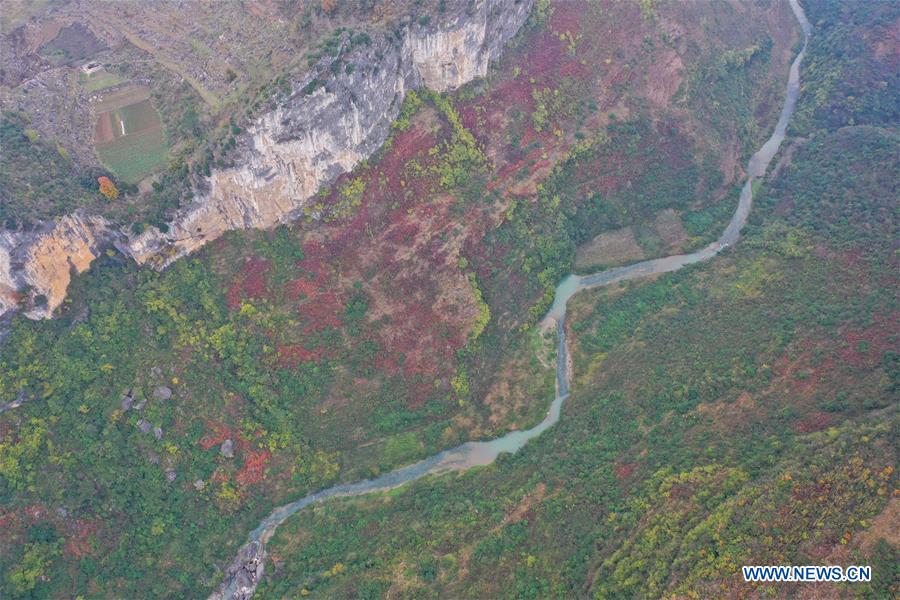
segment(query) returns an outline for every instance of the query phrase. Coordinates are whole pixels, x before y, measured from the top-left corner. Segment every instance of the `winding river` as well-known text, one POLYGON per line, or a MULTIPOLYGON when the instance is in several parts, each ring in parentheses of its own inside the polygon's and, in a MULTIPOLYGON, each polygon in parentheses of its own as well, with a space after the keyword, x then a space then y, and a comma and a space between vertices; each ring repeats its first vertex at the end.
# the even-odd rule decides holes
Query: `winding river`
POLYGON ((753 199, 752 185, 755 179, 763 176, 784 139, 788 121, 795 108, 800 88, 799 68, 805 53, 812 28, 797 0, 789 0, 791 8, 804 34, 804 46, 791 64, 785 100, 774 133, 750 159, 747 170, 748 178, 741 192, 737 208, 724 232, 716 241, 693 253, 654 259, 583 276, 569 275, 557 286, 553 305, 542 322, 544 327, 556 327, 558 342, 556 377, 556 394, 543 421, 531 429, 511 432, 491 441, 469 442, 441 452, 414 464, 395 470, 373 479, 339 485, 319 491, 275 509, 249 534, 249 539, 226 570, 224 582, 218 591, 210 596, 210 600, 249 598, 254 592, 263 572, 266 545, 279 525, 291 516, 311 504, 335 497, 358 496, 392 489, 425 476, 463 470, 492 463, 502 453, 513 453, 557 423, 563 403, 569 394, 568 355, 564 322, 567 302, 575 294, 582 290, 600 287, 614 283, 678 270, 685 266, 710 259, 727 247, 736 243, 747 220, 753 199))

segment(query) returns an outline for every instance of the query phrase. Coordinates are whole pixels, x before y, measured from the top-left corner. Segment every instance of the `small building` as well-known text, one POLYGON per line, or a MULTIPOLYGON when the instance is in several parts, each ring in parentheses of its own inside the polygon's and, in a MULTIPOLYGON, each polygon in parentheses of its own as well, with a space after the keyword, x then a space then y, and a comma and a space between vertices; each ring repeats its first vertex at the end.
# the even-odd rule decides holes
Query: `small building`
POLYGON ((89 62, 81 66, 81 70, 86 74, 91 74, 103 68, 102 64, 98 62, 89 62))

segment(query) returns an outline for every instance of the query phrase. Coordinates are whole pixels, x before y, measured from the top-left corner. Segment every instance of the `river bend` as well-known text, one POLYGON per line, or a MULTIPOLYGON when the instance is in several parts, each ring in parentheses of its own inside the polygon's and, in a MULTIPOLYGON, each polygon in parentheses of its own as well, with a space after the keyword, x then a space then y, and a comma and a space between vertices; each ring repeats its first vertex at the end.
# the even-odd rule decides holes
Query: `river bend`
POLYGON ((804 34, 804 46, 791 64, 784 103, 773 134, 751 158, 747 168, 748 177, 741 191, 737 207, 728 225, 718 240, 693 253, 663 257, 586 275, 569 275, 557 286, 553 304, 542 323, 546 328, 555 326, 557 334, 556 394, 543 421, 531 429, 510 432, 494 440, 471 442, 446 450, 418 462, 387 473, 376 478, 338 485, 314 493, 273 510, 249 535, 249 539, 226 570, 222 587, 210 596, 210 600, 242 600, 251 597, 263 573, 265 557, 265 546, 279 525, 291 516, 311 504, 335 497, 358 496, 392 489, 427 475, 433 475, 491 464, 500 454, 517 452, 530 440, 540 435, 559 420, 562 405, 569 394, 568 355, 564 320, 568 300, 579 291, 678 270, 685 266, 710 259, 729 246, 736 243, 747 220, 753 199, 753 181, 763 176, 785 137, 788 122, 795 108, 800 89, 799 69, 807 47, 812 28, 797 0, 789 0, 791 8, 804 34))

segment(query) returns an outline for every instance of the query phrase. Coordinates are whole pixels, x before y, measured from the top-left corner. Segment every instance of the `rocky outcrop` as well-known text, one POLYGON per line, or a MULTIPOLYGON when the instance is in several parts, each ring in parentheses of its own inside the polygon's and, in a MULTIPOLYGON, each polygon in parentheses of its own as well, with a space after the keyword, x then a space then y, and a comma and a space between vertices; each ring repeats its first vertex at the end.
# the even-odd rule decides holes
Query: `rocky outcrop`
POLYGON ((233 440, 227 439, 220 445, 220 453, 222 457, 229 458, 234 458, 234 447, 233 440))
POLYGON ((252 541, 241 548, 233 562, 225 568, 224 582, 221 588, 209 596, 209 600, 247 600, 253 595, 264 571, 265 550, 263 541, 252 541))
POLYGON ((355 65, 352 73, 342 72, 321 86, 315 71, 292 83, 292 94, 285 103, 252 123, 238 143, 242 149, 234 168, 214 171, 208 179, 207 191, 178 213, 165 234, 152 227, 130 242, 126 250, 138 263, 161 268, 233 229, 266 228, 295 218, 307 201, 322 186, 348 171, 378 148, 387 137, 392 119, 397 115, 413 72, 404 60, 401 46, 381 36, 346 56, 346 63, 355 65))
POLYGON ((114 236, 108 222, 100 217, 85 217, 74 213, 33 232, 0 232, 0 313, 22 307, 26 316, 36 319, 51 317, 52 311, 64 301, 73 272, 78 273, 84 272, 114 236))
POLYGON ((161 268, 232 229, 265 228, 294 219, 318 190, 371 155, 387 139, 407 90, 424 85, 439 92, 452 89, 486 74, 490 62, 498 58, 505 43, 519 30, 530 12, 532 1, 490 0, 474 3, 458 2, 455 12, 448 7, 446 19, 435 25, 410 24, 402 33, 376 33, 341 57, 341 65, 353 65, 351 72, 341 67, 335 76, 330 74, 333 57, 321 62, 316 69, 291 82, 291 96, 285 103, 256 120, 239 139, 240 155, 236 159, 237 167, 213 172, 208 180, 207 191, 178 213, 165 234, 153 227, 129 242, 127 252, 139 263, 161 268), (329 73, 327 82, 322 83, 323 73, 329 73))
POLYGON ((410 30, 407 47, 419 82, 433 90, 441 92, 454 89, 486 74, 490 62, 498 59, 506 42, 515 35, 524 23, 533 5, 533 0, 495 0, 480 3, 458 14, 451 20, 433 30, 421 27, 410 30))
MULTIPOLYGON (((325 58, 312 70, 291 80, 289 97, 251 123, 239 137, 231 162, 236 166, 213 171, 193 200, 177 212, 165 233, 152 226, 138 236, 117 235, 116 246, 139 264, 161 269, 180 257, 191 253, 230 230, 269 227, 297 218, 315 193, 377 150, 387 138, 407 91, 424 85, 438 91, 450 90, 486 74, 490 62, 498 58, 506 42, 523 26, 534 0, 460 0, 447 3, 443 15, 429 23, 413 22, 399 30, 375 32, 361 39, 344 33, 344 47, 337 70, 333 66, 334 57, 325 58)), ((23 288, 47 303, 33 305, 24 313, 31 318, 48 318, 64 298, 72 268, 81 273, 97 255, 99 238, 112 239, 103 220, 73 216, 62 219, 43 240, 7 234, 0 241, 0 314, 18 305, 23 288)))

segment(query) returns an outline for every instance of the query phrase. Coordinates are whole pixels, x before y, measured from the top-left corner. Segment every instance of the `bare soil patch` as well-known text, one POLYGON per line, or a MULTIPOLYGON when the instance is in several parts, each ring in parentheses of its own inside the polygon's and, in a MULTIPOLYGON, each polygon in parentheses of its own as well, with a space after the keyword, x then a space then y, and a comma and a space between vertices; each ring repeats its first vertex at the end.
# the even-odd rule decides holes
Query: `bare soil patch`
POLYGON ((644 259, 644 252, 637 242, 632 227, 627 227, 622 229, 601 233, 587 244, 580 247, 576 252, 576 259, 575 263, 576 269, 585 269, 599 265, 607 265, 636 260, 644 259))
POLYGON ((666 209, 657 213, 653 225, 660 239, 671 249, 680 247, 688 238, 688 237, 678 213, 673 209, 666 209))
POLYGON ((95 144, 100 144, 112 141, 115 137, 113 129, 113 112, 111 111, 100 114, 95 125, 94 136, 95 144))

